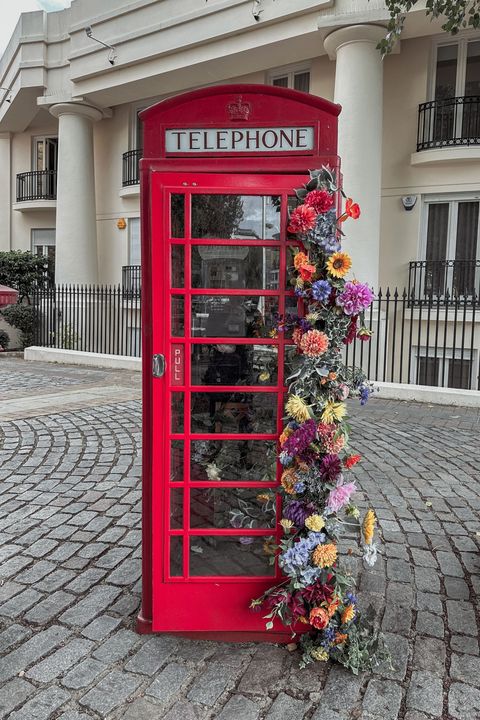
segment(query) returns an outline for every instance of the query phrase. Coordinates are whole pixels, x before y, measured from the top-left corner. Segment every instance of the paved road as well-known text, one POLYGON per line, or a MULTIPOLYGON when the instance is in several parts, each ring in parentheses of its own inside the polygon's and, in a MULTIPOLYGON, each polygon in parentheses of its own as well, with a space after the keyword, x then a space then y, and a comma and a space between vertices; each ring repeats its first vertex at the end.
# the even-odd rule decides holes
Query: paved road
POLYGON ((352 412, 355 443, 366 459, 356 471, 363 506, 368 502, 377 507, 384 538, 382 557, 373 573, 360 575, 362 604, 374 603, 394 657, 395 668, 355 678, 338 667, 321 664, 299 671, 295 655, 273 645, 228 645, 157 636, 141 637, 133 632, 140 594, 140 380, 134 374, 34 364, 1 358, 0 373, 0 719, 27 720, 106 718, 132 720, 354 720, 479 720, 480 712, 479 606, 476 593, 480 593, 480 483, 478 436, 479 411, 372 400, 366 408, 352 412))

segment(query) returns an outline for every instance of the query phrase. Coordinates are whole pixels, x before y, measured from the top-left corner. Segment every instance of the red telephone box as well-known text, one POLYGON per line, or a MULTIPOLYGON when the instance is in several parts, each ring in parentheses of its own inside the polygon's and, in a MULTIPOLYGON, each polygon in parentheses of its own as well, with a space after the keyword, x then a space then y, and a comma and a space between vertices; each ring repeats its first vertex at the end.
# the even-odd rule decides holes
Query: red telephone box
POLYGON ((214 86, 171 98, 144 111, 144 158, 141 162, 143 339, 143 600, 138 622, 139 632, 168 632, 223 639, 280 640, 290 636, 281 625, 266 633, 262 614, 249 610, 249 603, 282 577, 271 549, 281 536, 279 499, 274 495, 280 468, 276 459, 276 444, 282 425, 285 384, 292 345, 288 337, 274 332, 277 317, 296 309, 297 301, 286 276, 294 239, 287 234, 288 211, 295 206, 294 188, 304 184, 309 170, 328 164, 338 171, 337 118, 341 107, 309 94, 277 87, 257 85, 214 86))

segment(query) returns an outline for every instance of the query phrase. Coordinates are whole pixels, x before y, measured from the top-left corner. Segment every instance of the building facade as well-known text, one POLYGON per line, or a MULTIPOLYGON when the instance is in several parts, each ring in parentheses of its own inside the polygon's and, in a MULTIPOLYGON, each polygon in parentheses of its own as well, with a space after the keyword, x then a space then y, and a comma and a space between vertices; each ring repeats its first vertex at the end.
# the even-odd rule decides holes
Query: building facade
POLYGON ((359 277, 375 287, 414 287, 416 292, 473 294, 480 281, 480 32, 467 31, 452 38, 441 31, 441 22, 428 20, 422 10, 409 13, 401 41, 383 62, 375 46, 384 35, 388 14, 382 0, 187 0, 180 4, 174 0, 104 0, 73 0, 71 7, 56 13, 23 13, 0 63, 0 168, 2 191, 0 198, 0 250, 32 250, 48 257, 58 283, 121 283, 134 293, 139 281, 140 252, 138 159, 142 156, 142 129, 138 112, 163 98, 206 85, 233 83, 266 83, 303 90, 341 104, 339 147, 346 190, 362 207, 362 219, 351 228, 346 243, 359 277))

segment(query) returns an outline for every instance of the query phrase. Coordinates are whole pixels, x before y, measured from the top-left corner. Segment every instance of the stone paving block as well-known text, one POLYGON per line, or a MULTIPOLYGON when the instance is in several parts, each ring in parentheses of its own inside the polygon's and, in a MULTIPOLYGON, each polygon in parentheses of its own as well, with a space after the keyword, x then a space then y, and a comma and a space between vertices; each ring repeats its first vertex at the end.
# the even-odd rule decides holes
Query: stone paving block
POLYGON ((265 718, 265 720, 283 720, 288 717, 295 718, 303 718, 304 715, 308 707, 308 703, 306 701, 294 699, 282 691, 274 701, 265 718))
POLYGON ((98 614, 107 609, 118 596, 121 590, 113 586, 101 585, 92 589, 88 594, 60 616, 60 621, 72 626, 83 627, 92 621, 98 614))
POLYGON ((113 670, 105 677, 93 688, 87 693, 81 697, 79 702, 97 713, 102 717, 106 717, 114 709, 126 702, 139 686, 141 681, 140 679, 130 674, 116 670, 113 670))
POLYGON ((4 654, 8 649, 21 642, 31 634, 31 630, 19 624, 12 624, 0 633, 0 655, 4 654))
POLYGON ((443 639, 444 637, 444 623, 441 617, 425 611, 420 611, 417 615, 417 620, 416 627, 417 633, 431 636, 443 639))
POLYGON ((27 548, 24 552, 29 555, 35 558, 39 558, 43 557, 57 547, 58 543, 57 541, 49 539, 40 539, 32 545, 27 548))
POLYGON ((63 706, 70 698, 69 692, 57 687, 50 687, 39 692, 32 698, 25 703, 23 707, 10 715, 10 720, 47 720, 52 717, 56 710, 63 706))
POLYGON ((75 575, 73 571, 62 568, 59 568, 47 576, 41 581, 35 584, 36 589, 43 592, 54 592, 72 580, 75 575))
POLYGON ((408 583, 411 581, 411 571, 410 564, 406 561, 394 558, 389 558, 387 561, 387 575, 390 580, 403 582, 408 583))
MULTIPOLYGON (((75 711, 69 711, 61 714, 56 720, 91 720, 91 716, 86 714, 75 711)), ((141 720, 140 718, 137 720, 141 720)))
POLYGON ((16 708, 24 703, 36 690, 35 686, 25 680, 18 678, 14 678, 8 682, 2 687, 0 695, 0 720, 4 718, 16 708))
POLYGON ((62 684, 71 689, 80 689, 88 686, 101 674, 109 667, 107 665, 92 658, 88 658, 81 662, 66 675, 62 680, 62 684))
POLYGON ((450 675, 453 680, 458 680, 480 688, 480 658, 466 654, 464 655, 452 654, 451 661, 450 675))
POLYGON ((448 698, 448 706, 449 714, 456 720, 477 720, 480 716, 480 690, 462 683, 453 683, 449 689, 448 698))
POLYGON ((165 635, 158 635, 147 640, 131 659, 126 663, 126 669, 131 672, 144 674, 152 677, 158 670, 169 658, 178 646, 178 642, 175 638, 165 635))
POLYGON ((101 581, 106 576, 107 572, 96 568, 89 568, 77 576, 66 586, 65 590, 78 594, 82 594, 101 581))
POLYGON ((413 588, 409 585, 402 583, 390 582, 387 584, 386 597, 386 603, 388 604, 392 603, 403 607, 412 608, 414 600, 413 595, 413 588))
POLYGON ((16 595, 5 603, 0 608, 0 616, 12 618, 20 616, 22 614, 31 607, 42 600, 44 596, 31 587, 29 587, 19 594, 16 595))
MULTIPOLYGON (((56 565, 52 562, 48 560, 44 560, 35 563, 26 570, 25 570, 16 577, 17 582, 28 584, 36 584, 47 575, 56 569, 56 565)), ((35 589, 38 589, 36 585, 35 589)))
POLYGON ((413 663, 413 667, 418 670, 430 671, 436 675, 443 677, 445 669, 446 649, 443 641, 435 638, 430 637, 416 636, 413 663))
POLYGON ((369 681, 362 703, 363 713, 362 717, 383 720, 396 720, 401 706, 403 691, 401 687, 392 681, 373 679, 369 681))
POLYGON ((100 661, 112 663, 122 659, 128 654, 135 644, 139 643, 140 637, 135 633, 126 629, 121 629, 109 638, 93 652, 93 657, 100 661))
MULTIPOLYGON (((234 695, 229 700, 217 717, 217 720, 258 720, 260 712, 260 708, 254 700, 248 698, 243 695, 234 695)), ((299 719, 302 716, 295 716, 299 719)))
POLYGON ((411 630, 412 616, 411 611, 404 607, 397 606, 393 604, 387 604, 382 622, 382 629, 387 632, 395 632, 402 635, 408 636, 411 630))
POLYGON ((71 604, 76 601, 76 597, 72 594, 67 593, 63 591, 58 591, 39 602, 25 615, 25 619, 29 622, 37 624, 45 624, 55 617, 71 604))
POLYGON ((429 568, 414 568, 415 582, 417 590, 425 592, 436 593, 440 593, 440 582, 438 573, 434 570, 429 568))
POLYGON ((169 663, 155 679, 147 689, 146 694, 154 697, 164 706, 168 705, 180 691, 182 686, 192 675, 192 670, 184 666, 177 663, 169 663))
POLYGON ((193 702, 200 703, 212 708, 222 694, 227 688, 229 684, 238 672, 233 668, 224 666, 219 663, 210 662, 207 666, 206 670, 196 678, 194 683, 186 697, 193 702))
POLYGON ((124 586, 130 585, 137 581, 141 574, 141 559, 129 558, 118 566, 107 578, 107 582, 115 585, 124 586))
POLYGON ((112 617, 108 615, 102 615, 90 623, 87 627, 81 631, 84 636, 97 641, 105 639, 111 632, 117 628, 121 621, 121 619, 112 617))
MULTIPOLYGON (((121 715, 121 720, 160 720, 161 718, 159 705, 145 698, 139 698, 130 703, 125 713, 121 715)), ((179 716, 179 720, 184 720, 184 717, 179 716)))
POLYGON ((406 673, 409 654, 409 644, 407 639, 399 635, 389 633, 385 633, 385 642, 391 654, 391 662, 392 668, 387 662, 374 669, 374 674, 390 679, 402 681, 405 677, 406 673))
POLYGON ((25 675, 29 678, 44 683, 49 682, 63 674, 67 670, 88 654, 94 644, 90 640, 74 639, 65 646, 50 655, 44 660, 30 669, 25 675))
POLYGON ((265 687, 271 687, 281 678, 286 661, 285 653, 282 649, 273 647, 265 647, 260 650, 260 647, 254 655, 242 677, 238 688, 240 692, 263 695, 265 691, 265 687))
POLYGON ((430 672, 424 671, 414 671, 407 692, 407 707, 415 709, 439 717, 442 715, 443 703, 443 687, 442 680, 430 672))
POLYGON ((360 705, 360 696, 361 690, 364 680, 363 676, 356 676, 350 673, 342 667, 336 665, 331 668, 328 679, 322 694, 320 702, 311 720, 327 720, 330 712, 333 720, 334 714, 338 714, 339 718, 346 718, 355 714, 360 705))
POLYGON ((174 705, 161 720, 202 720, 207 717, 206 710, 187 701, 181 700, 174 705))
POLYGON ((452 651, 460 653, 467 653, 476 656, 480 654, 478 639, 472 637, 456 635, 452 635, 451 638, 450 643, 452 651))
POLYGON ((421 611, 425 610, 429 612, 433 612, 435 614, 443 615, 444 611, 441 597, 436 594, 427 593, 418 591, 416 594, 416 609, 421 611))
POLYGON ((461 633, 468 635, 476 636, 477 634, 475 615, 472 604, 462 601, 446 600, 447 610, 448 626, 452 632, 461 633))
POLYGON ((451 599, 469 600, 470 594, 468 586, 464 580, 460 578, 454 577, 444 577, 444 581, 447 597, 451 599))
POLYGON ((115 567, 131 553, 131 549, 122 547, 115 547, 110 550, 104 555, 97 560, 95 564, 98 567, 106 569, 112 569, 115 567))
POLYGON ((441 570, 444 575, 460 578, 464 578, 464 572, 462 567, 460 563, 454 553, 450 552, 442 552, 438 551, 436 554, 441 570))

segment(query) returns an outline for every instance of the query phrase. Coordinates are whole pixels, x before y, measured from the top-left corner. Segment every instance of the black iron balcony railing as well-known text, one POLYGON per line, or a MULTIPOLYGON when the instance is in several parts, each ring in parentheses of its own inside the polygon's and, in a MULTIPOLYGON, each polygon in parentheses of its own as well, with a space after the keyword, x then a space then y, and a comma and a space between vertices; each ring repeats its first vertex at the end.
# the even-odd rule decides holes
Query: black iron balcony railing
POLYGON ((143 149, 136 149, 123 153, 122 182, 123 187, 139 184, 140 179, 139 172, 139 161, 143 155, 143 149))
POLYGON ((122 266, 122 288, 123 296, 128 299, 139 298, 141 294, 141 266, 131 265, 131 266, 122 266))
POLYGON ((55 200, 57 191, 57 172, 53 170, 45 170, 43 171, 34 171, 17 174, 16 193, 16 198, 17 202, 38 200, 55 200))
POLYGON ((426 260, 410 262, 409 267, 409 286, 408 293, 410 298, 416 301, 434 301, 447 297, 459 297, 474 298, 478 293, 480 282, 480 260, 450 260, 434 261, 426 260))
POLYGON ((480 96, 467 96, 465 97, 455 97, 423 103, 419 107, 417 138, 417 151, 434 148, 454 146, 464 146, 480 144, 480 96))

